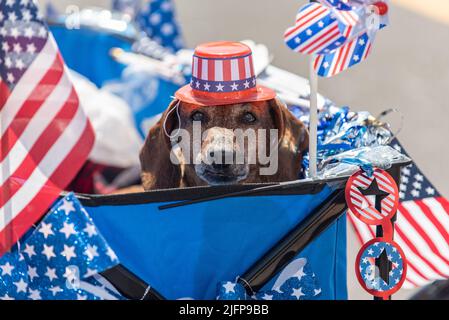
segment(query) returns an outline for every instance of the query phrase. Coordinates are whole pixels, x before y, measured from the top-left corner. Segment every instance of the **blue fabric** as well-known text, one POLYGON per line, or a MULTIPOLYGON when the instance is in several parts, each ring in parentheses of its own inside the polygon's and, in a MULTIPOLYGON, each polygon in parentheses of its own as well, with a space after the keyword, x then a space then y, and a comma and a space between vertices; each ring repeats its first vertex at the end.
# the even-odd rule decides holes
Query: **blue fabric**
MULTIPOLYGON (((346 231, 346 216, 342 216, 323 233, 303 250, 297 257, 306 257, 316 275, 322 290, 321 294, 317 296, 317 300, 348 300, 347 287, 347 274, 346 231)), ((271 288, 276 278, 268 283, 263 289, 271 288)))
MULTIPOLYGON (((248 197, 225 199, 162 211, 157 210, 160 203, 122 206, 103 206, 86 208, 99 229, 125 266, 169 299, 189 298, 200 299, 215 299, 217 285, 222 281, 233 279, 242 274, 255 262, 266 253, 297 224, 305 218, 330 195, 331 190, 327 188, 317 195, 248 197)), ((307 248, 301 255, 308 259, 316 272, 323 291, 322 298, 333 299, 346 299, 346 292, 345 280, 346 274, 345 254, 340 256, 345 246, 345 225, 338 221, 307 248)))
POLYGON ((61 53, 68 67, 85 76, 100 88, 106 81, 119 78, 124 68, 122 64, 118 63, 111 58, 109 52, 112 47, 120 48, 126 51, 130 51, 132 43, 120 37, 88 28, 74 29, 70 30, 62 26, 54 25, 49 27, 54 36, 59 47, 61 53))

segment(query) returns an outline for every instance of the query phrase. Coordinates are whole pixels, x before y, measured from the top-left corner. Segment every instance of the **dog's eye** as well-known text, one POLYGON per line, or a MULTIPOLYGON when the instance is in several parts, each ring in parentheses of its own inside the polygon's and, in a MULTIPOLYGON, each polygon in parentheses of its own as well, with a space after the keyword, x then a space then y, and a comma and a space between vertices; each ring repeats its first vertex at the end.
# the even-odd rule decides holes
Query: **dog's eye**
POLYGON ((246 123, 253 123, 257 120, 255 116, 253 116, 255 115, 249 112, 248 112, 246 113, 245 113, 243 117, 243 121, 246 123))
POLYGON ((205 117, 203 113, 198 111, 196 112, 194 112, 191 116, 192 121, 203 121, 205 117))

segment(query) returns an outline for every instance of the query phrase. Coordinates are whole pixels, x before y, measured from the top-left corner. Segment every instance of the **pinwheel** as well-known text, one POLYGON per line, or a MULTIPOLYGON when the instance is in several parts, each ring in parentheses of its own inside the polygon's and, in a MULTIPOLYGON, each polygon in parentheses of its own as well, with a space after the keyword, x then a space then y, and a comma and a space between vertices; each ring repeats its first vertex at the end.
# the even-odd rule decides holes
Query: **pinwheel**
POLYGON ((363 61, 367 58, 378 31, 388 25, 388 4, 386 0, 381 1, 371 0, 318 0, 318 2, 309 3, 300 8, 294 26, 287 29, 284 35, 284 40, 288 47, 293 51, 314 56, 313 68, 318 75, 324 77, 331 77, 363 61))
POLYGON ((287 29, 284 34, 284 40, 288 47, 296 52, 310 55, 310 87, 309 164, 308 177, 317 178, 317 128, 318 118, 317 113, 318 75, 324 77, 331 77, 365 60, 369 54, 376 35, 378 31, 388 25, 388 13, 389 9, 387 0, 318 0, 302 6, 296 16, 295 25, 287 29))

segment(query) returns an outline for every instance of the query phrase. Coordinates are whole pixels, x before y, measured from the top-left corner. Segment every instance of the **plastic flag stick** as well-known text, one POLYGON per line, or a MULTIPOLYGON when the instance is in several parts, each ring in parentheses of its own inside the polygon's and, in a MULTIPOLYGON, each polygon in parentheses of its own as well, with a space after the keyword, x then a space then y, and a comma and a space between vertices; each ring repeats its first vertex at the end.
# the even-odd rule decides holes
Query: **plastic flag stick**
POLYGON ((309 79, 310 85, 310 110, 309 133, 309 177, 313 179, 317 177, 317 137, 318 115, 318 77, 316 73, 314 68, 315 56, 311 54, 310 59, 309 79))

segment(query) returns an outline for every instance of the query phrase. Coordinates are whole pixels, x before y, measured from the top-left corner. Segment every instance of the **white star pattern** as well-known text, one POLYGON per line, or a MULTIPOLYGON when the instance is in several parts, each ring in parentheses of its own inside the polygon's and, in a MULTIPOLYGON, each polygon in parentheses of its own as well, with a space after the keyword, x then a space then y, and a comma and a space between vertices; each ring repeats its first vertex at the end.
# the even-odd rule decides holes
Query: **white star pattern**
POLYGON ((107 251, 106 255, 107 254, 112 261, 117 260, 117 257, 115 253, 112 249, 113 248, 108 247, 107 251))
POLYGON ((45 239, 47 239, 50 235, 54 235, 54 233, 52 229, 52 225, 53 224, 49 223, 42 222, 40 227, 39 232, 43 234, 45 239))
POLYGON ((46 256, 47 260, 50 260, 52 258, 56 257, 56 256, 54 252, 54 246, 48 246, 45 244, 44 243, 44 248, 42 252, 42 254, 46 256))
POLYGON ((425 190, 428 195, 434 195, 435 193, 435 189, 431 187, 427 187, 429 188, 425 188, 427 189, 425 190))
POLYGON ((93 237, 93 236, 97 235, 97 231, 95 226, 93 224, 87 223, 85 228, 82 230, 87 233, 89 237, 93 237))
POLYGON ((217 91, 223 91, 224 87, 220 82, 216 87, 217 89, 217 91))
POLYGON ((14 270, 14 266, 13 266, 8 262, 5 264, 0 266, 0 267, 2 270, 2 276, 3 276, 7 275, 12 276, 12 271, 14 270))
POLYGON ((73 223, 69 223, 65 222, 62 224, 64 225, 63 228, 61 228, 59 232, 63 233, 67 239, 72 235, 76 235, 76 232, 74 228, 74 224, 73 223))
POLYGON ((96 246, 88 245, 84 253, 88 258, 89 260, 93 260, 94 258, 99 256, 99 255, 97 251, 98 248, 96 246))
POLYGON ((62 290, 59 286, 56 286, 52 287, 48 290, 52 292, 52 293, 54 297, 57 293, 62 292, 62 290))
POLYGON ((234 82, 231 86, 232 91, 237 91, 239 86, 239 85, 234 82))
POLYGON ((250 85, 250 83, 246 80, 243 84, 245 89, 248 89, 250 85))
POLYGON ((58 278, 56 274, 56 269, 54 268, 47 267, 47 273, 46 271, 45 276, 47 276, 49 278, 50 282, 53 281, 53 280, 58 278))
POLYGON ((420 183, 416 181, 412 184, 414 188, 419 190, 419 189, 423 188, 422 187, 421 183, 420 183))
POLYGON ((299 289, 294 288, 293 291, 292 296, 296 297, 297 301, 298 300, 303 296, 306 295, 302 292, 302 288, 297 288, 299 289))
POLYGON ((63 210, 66 215, 70 214, 70 213, 75 211, 74 204, 72 202, 65 199, 63 199, 63 204, 58 208, 61 210, 63 210))
POLYGON ((37 270, 37 268, 35 267, 28 266, 28 272, 27 272, 29 277, 31 281, 36 277, 38 277, 37 270))
POLYGON ((18 293, 22 292, 26 293, 27 291, 28 284, 21 278, 18 282, 14 282, 14 284, 18 293))
POLYGON ((65 257, 67 261, 70 261, 70 259, 78 257, 77 256, 75 252, 75 247, 73 246, 69 246, 65 244, 64 245, 64 250, 61 252, 61 256, 65 257))
POLYGON ((30 293, 28 297, 33 300, 41 300, 41 294, 39 290, 35 290, 31 289, 29 291, 30 293))
POLYGON ((209 91, 210 91, 210 84, 209 83, 205 83, 204 86, 204 90, 209 91))
POLYGON ((229 282, 227 282, 222 286, 225 288, 225 292, 228 293, 233 292, 233 293, 235 292, 235 288, 236 284, 228 281, 229 282))

